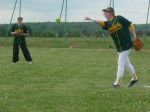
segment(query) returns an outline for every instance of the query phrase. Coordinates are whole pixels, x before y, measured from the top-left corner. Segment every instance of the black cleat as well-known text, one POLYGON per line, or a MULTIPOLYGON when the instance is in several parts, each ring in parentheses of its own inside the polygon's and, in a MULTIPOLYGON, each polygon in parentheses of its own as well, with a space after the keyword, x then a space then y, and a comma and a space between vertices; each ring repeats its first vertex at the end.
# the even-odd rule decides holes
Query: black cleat
POLYGON ((119 85, 113 85, 114 88, 119 88, 121 86, 119 85))
POLYGON ((128 87, 132 87, 134 84, 138 82, 138 80, 132 80, 129 85, 128 87))

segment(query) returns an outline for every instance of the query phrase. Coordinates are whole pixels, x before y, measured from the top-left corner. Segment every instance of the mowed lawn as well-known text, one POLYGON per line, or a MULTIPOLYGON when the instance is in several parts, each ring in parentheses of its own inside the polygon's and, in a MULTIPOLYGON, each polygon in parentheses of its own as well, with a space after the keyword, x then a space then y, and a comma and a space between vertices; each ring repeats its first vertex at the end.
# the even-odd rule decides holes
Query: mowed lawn
POLYGON ((150 112, 150 49, 148 48, 144 49, 139 52, 132 51, 130 58, 135 67, 135 69, 139 79, 139 81, 132 89, 127 87, 131 79, 131 75, 127 72, 125 72, 120 88, 116 89, 112 88, 112 85, 116 77, 117 63, 117 52, 113 49, 102 49, 98 48, 94 49, 80 48, 60 48, 38 47, 29 47, 33 60, 33 64, 29 65, 23 58, 22 52, 20 52, 20 62, 14 65, 11 64, 12 52, 12 48, 9 46, 1 46, 0 49, 0 112, 150 112))

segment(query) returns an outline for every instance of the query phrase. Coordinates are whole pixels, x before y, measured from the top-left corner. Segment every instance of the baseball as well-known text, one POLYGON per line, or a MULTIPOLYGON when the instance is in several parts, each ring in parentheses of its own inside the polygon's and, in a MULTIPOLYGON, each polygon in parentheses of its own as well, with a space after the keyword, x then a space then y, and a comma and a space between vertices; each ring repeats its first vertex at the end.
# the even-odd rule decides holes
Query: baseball
POLYGON ((59 17, 58 17, 54 20, 58 23, 62 22, 61 21, 61 18, 59 17))

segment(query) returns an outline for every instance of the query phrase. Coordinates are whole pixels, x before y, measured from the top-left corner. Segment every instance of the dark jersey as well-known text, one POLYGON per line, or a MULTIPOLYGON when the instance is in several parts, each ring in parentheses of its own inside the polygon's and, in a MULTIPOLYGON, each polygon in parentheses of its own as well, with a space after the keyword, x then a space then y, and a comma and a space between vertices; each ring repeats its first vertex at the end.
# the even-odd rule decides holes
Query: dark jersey
MULTIPOLYGON (((23 33, 27 33, 28 32, 27 27, 23 24, 20 26, 17 25, 19 24, 14 24, 12 27, 11 32, 15 32, 15 31, 19 30, 23 33)), ((19 37, 16 35, 14 35, 14 43, 17 43, 25 41, 25 36, 21 36, 19 37)))
POLYGON ((104 25, 103 29, 108 30, 108 31, 113 39, 117 50, 119 52, 127 50, 131 48, 132 47, 132 43, 131 34, 129 30, 129 26, 131 25, 131 22, 125 18, 121 16, 116 16, 113 20, 104 22, 105 23, 105 27, 104 25))

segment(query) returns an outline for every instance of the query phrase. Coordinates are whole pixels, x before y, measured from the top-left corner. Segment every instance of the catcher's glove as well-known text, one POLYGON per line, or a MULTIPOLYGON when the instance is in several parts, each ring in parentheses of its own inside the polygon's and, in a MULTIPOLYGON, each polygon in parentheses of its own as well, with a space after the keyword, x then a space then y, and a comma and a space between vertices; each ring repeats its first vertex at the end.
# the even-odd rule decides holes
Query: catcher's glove
POLYGON ((16 32, 16 36, 19 37, 21 37, 23 32, 24 31, 19 29, 14 32, 16 32))
POLYGON ((143 45, 142 41, 138 38, 137 37, 134 41, 133 39, 133 48, 137 51, 139 51, 143 46, 143 45))

